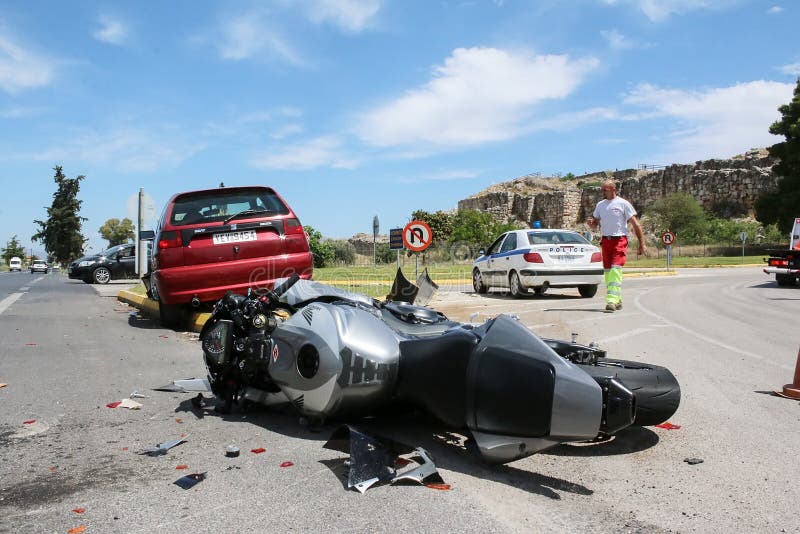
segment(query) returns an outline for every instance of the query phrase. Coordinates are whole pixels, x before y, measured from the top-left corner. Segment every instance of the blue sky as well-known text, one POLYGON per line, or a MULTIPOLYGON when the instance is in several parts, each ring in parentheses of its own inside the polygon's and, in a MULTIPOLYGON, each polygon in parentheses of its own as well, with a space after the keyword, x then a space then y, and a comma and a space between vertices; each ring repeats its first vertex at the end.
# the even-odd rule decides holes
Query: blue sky
POLYGON ((278 190, 305 223, 336 239, 371 231, 373 215, 379 215, 382 233, 407 222, 413 209, 454 209, 458 201, 495 183, 532 173, 575 173, 726 157, 781 140, 766 132, 780 105, 788 102, 800 71, 800 3, 787 0, 475 0, 471 1, 367 0, 177 1, 165 2, 0 2, 0 182, 6 198, 0 205, 0 248, 14 235, 40 255, 41 247, 29 241, 55 190, 53 166, 61 164, 67 177, 85 175, 79 197, 83 201, 84 233, 94 251, 105 247, 97 231, 108 218, 129 216, 128 200, 144 187, 157 213, 175 192, 226 185, 267 184, 278 190))

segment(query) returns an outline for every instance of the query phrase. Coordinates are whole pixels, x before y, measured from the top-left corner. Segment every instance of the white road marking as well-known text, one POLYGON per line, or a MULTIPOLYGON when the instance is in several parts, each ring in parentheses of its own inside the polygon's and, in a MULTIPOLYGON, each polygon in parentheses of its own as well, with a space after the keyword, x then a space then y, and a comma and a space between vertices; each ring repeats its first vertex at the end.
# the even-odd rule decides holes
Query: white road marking
POLYGON ((615 336, 604 338, 597 340, 598 344, 603 344, 612 342, 645 333, 650 332, 653 328, 636 328, 615 336))
POLYGON ((765 361, 774 365, 779 368, 791 371, 794 368, 784 365, 775 363, 765 358, 761 355, 747 351, 742 350, 736 347, 682 325, 674 322, 644 307, 640 301, 641 294, 636 296, 635 301, 636 306, 643 312, 650 316, 659 320, 668 325, 704 341, 722 348, 729 351, 733 352, 761 361, 765 361))
POLYGON ((19 288, 19 291, 24 292, 29 291, 30 289, 30 287, 26 286, 19 288))
POLYGON ((44 278, 44 276, 41 276, 31 281, 31 285, 32 285, 38 282, 44 278))
POLYGON ((14 293, 10 295, 1 301, 0 302, 0 315, 17 300, 25 293, 19 292, 21 293, 14 293))

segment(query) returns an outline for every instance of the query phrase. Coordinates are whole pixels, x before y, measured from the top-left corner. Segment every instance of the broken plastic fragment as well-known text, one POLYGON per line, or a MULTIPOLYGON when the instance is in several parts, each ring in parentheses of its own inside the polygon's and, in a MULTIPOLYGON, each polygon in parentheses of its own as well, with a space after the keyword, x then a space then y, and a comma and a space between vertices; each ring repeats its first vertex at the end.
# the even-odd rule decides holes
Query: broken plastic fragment
POLYGON ((228 445, 225 452, 227 457, 238 457, 240 453, 240 449, 237 446, 233 445, 228 445))
POLYGON ((0 383, 0 388, 6 387, 8 385, 5 383, 0 383))
POLYGON ((31 420, 27 420, 23 421, 23 424, 26 425, 32 424, 36 422, 36 420, 34 419, 29 419, 31 420))
POLYGON ((251 452, 256 454, 260 454, 266 451, 266 449, 262 447, 261 448, 257 448, 251 449, 251 452))
POLYGON ((119 404, 118 402, 118 407, 126 408, 132 410, 137 410, 141 408, 142 404, 128 398, 123 400, 119 404))
POLYGON ((181 465, 177 465, 175 469, 177 470, 181 470, 189 468, 188 467, 188 465, 184 464, 179 464, 181 465))
POLYGON ((670 430, 680 429, 682 425, 676 425, 669 422, 665 422, 654 426, 658 428, 660 428, 670 430))
POLYGON ((49 469, 52 473, 53 472, 58 468, 56 466, 53 466, 49 467, 49 469))
POLYGON ((425 485, 425 486, 431 489, 442 490, 450 490, 451 488, 452 487, 448 484, 438 483, 429 483, 425 485))
POLYGON ((183 423, 183 420, 180 418, 175 418, 175 422, 181 424, 179 423, 183 423))
POLYGON ((205 479, 207 473, 203 472, 204 473, 197 473, 189 474, 181 478, 174 482, 175 485, 177 485, 183 489, 189 489, 205 479))
POLYGON ((132 398, 150 398, 150 396, 145 395, 137 391, 135 391, 131 393, 129 397, 132 398))
POLYGON ((210 392, 211 390, 210 384, 207 379, 190 378, 192 379, 187 379, 173 380, 172 383, 159 387, 153 389, 157 391, 178 392, 201 391, 206 391, 210 392))
POLYGON ((184 439, 179 439, 171 441, 158 444, 153 447, 148 448, 143 450, 141 454, 146 454, 152 456, 154 456, 166 454, 169 449, 187 441, 184 439))
POLYGON ((280 467, 283 468, 294 466, 294 463, 290 461, 285 461, 280 464, 280 467))
POLYGON ((88 529, 86 525, 80 525, 80 526, 72 528, 73 529, 68 530, 68 534, 79 534, 84 532, 88 529))
POLYGON ((106 406, 109 408, 114 408, 118 407, 121 403, 121 401, 115 401, 117 402, 112 402, 107 404, 106 406))
POLYGON ((85 513, 86 509, 84 508, 79 507, 79 508, 72 509, 72 511, 78 514, 82 514, 85 513))
POLYGON ((687 458, 683 460, 690 465, 694 465, 699 464, 704 462, 704 460, 699 458, 687 458))

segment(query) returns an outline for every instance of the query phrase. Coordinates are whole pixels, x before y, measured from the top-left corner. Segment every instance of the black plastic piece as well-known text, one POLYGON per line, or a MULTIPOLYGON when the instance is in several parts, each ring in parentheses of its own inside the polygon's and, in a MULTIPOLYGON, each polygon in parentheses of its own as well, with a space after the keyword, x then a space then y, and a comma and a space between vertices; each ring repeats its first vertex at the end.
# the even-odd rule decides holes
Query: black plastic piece
POLYGON ((405 277, 400 268, 398 268, 391 290, 386 300, 406 302, 410 304, 413 303, 417 295, 419 288, 405 277))
POLYGON ((603 410, 600 428, 600 432, 607 435, 611 435, 631 425, 635 419, 636 413, 636 407, 634 394, 624 385, 616 379, 607 377, 593 377, 602 388, 603 410))

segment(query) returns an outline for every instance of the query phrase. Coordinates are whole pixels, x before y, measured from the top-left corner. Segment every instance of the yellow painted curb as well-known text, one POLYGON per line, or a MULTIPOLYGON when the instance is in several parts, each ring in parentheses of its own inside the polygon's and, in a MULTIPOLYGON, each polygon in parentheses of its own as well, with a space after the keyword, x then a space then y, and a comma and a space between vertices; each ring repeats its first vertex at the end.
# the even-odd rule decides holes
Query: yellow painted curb
MULTIPOLYGON (((119 301, 124 302, 138 309, 156 320, 160 319, 158 303, 144 295, 142 295, 126 290, 120 290, 117 297, 119 301)), ((193 312, 189 317, 187 326, 189 331, 195 332, 199 333, 210 316, 209 312, 193 312)))

